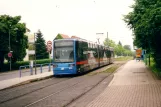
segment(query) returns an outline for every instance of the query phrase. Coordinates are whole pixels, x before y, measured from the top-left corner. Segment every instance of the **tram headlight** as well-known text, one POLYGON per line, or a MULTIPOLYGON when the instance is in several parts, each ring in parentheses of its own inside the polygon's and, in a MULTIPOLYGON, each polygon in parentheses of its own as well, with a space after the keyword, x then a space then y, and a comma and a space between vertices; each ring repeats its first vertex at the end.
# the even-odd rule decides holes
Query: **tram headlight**
POLYGON ((76 65, 74 64, 69 64, 69 67, 74 67, 76 65))

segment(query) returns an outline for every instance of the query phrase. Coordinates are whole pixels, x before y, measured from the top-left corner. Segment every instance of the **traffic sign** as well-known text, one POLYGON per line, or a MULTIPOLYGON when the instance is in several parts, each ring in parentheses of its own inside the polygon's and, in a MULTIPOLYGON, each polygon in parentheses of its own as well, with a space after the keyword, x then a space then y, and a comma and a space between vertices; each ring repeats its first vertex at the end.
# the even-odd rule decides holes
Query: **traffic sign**
POLYGON ((50 47, 47 46, 47 53, 48 51, 51 55, 52 47, 48 46, 50 47))
POLYGON ((48 52, 52 50, 52 47, 51 46, 47 46, 47 50, 48 52))
POLYGON ((53 42, 49 41, 47 43, 47 51, 51 53, 52 49, 52 43, 53 42))
POLYGON ((12 57, 12 53, 10 51, 8 54, 8 57, 12 57))
POLYGON ((47 46, 51 46, 52 44, 51 40, 50 42, 49 40, 47 43, 47 46))

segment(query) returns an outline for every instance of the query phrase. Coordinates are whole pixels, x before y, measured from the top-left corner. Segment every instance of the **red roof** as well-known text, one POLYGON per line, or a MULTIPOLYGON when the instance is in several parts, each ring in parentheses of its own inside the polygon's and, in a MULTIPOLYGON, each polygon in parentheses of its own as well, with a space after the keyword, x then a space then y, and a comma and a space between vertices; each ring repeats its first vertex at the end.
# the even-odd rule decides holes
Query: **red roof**
POLYGON ((69 36, 64 34, 59 34, 65 39, 66 38, 71 38, 69 36))
POLYGON ((74 36, 70 37, 73 38, 81 39, 79 38, 81 37, 74 36))

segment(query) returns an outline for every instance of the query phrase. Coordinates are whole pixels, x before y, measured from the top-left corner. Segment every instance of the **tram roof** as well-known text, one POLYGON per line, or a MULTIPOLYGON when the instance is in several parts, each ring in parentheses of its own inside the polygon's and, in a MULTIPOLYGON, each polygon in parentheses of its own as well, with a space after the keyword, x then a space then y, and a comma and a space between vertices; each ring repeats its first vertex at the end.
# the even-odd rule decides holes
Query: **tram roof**
POLYGON ((67 38, 63 39, 57 39, 53 41, 59 41, 68 40, 79 41, 83 41, 88 43, 95 44, 101 46, 102 46, 109 49, 113 51, 114 49, 111 47, 105 46, 91 41, 85 40, 87 39, 77 38, 67 38))

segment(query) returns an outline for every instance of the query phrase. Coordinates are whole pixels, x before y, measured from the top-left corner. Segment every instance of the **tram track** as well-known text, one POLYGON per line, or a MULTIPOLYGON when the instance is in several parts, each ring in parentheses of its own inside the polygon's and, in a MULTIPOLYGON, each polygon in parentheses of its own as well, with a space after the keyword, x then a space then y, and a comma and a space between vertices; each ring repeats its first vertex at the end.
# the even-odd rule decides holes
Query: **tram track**
POLYGON ((55 85, 64 81, 69 80, 66 78, 59 79, 57 78, 52 78, 52 80, 48 80, 37 82, 39 83, 35 82, 35 83, 18 87, 18 90, 17 87, 14 87, 12 90, 12 88, 7 90, 10 90, 6 92, 4 91, 6 90, 2 90, 3 92, 0 91, 1 92, 0 95, 1 99, 0 100, 0 104, 4 103, 11 100, 21 97, 34 92, 45 88, 48 87, 53 86, 51 85, 55 85), (16 92, 21 91, 23 90, 23 93, 21 94, 19 94, 16 92), (11 95, 12 93, 12 96, 13 97, 8 98, 6 97, 10 97, 7 95, 11 95), (55 81, 53 83, 53 79, 57 81, 55 81), (29 89, 31 86, 32 88, 31 90, 29 89), (36 87, 35 89, 32 87, 36 87), (17 94, 13 95, 15 93, 17 94), (41 85, 44 84, 43 86, 41 85), (26 93, 25 91, 26 89, 26 93), (40 87, 37 87, 38 86, 40 87))
MULTIPOLYGON (((79 84, 84 76, 81 77, 73 78, 68 79, 65 81, 60 82, 55 84, 53 84, 47 87, 45 85, 44 88, 43 88, 36 90, 33 91, 22 95, 20 97, 20 95, 16 97, 10 98, 4 101, 1 100, 0 106, 2 107, 6 107, 6 103, 7 105, 7 107, 14 107, 12 106, 18 102, 24 102, 20 99, 23 98, 21 99, 27 99, 32 96, 32 97, 37 99, 36 101, 39 100, 43 98, 48 96, 54 93, 59 93, 61 89, 62 91, 77 84, 79 84), (49 92, 53 89, 55 89, 55 92, 49 92), (74 81, 73 83, 70 81, 74 81), (66 82, 67 80, 68 82, 68 83, 66 82), (48 94, 45 93, 50 93, 48 94), (42 97, 40 96, 44 96, 43 97, 42 97), (43 94, 45 95, 41 95, 43 94)), ((23 106, 27 105, 31 103, 36 102, 34 101, 29 102, 31 101, 29 100, 27 100, 29 101, 25 100, 28 101, 23 104, 22 105, 23 106)), ((22 104, 18 105, 20 106, 22 104)))
POLYGON ((49 97, 61 92, 65 90, 70 87, 74 87, 75 85, 79 84, 78 82, 74 84, 74 85, 65 87, 59 91, 56 92, 44 97, 45 98, 42 98, 32 103, 25 106, 26 107, 32 106, 33 105, 45 99, 49 98, 49 97))
POLYGON ((68 107, 69 106, 74 102, 89 92, 96 87, 103 81, 107 78, 108 78, 108 76, 110 76, 109 74, 107 77, 105 77, 92 87, 90 89, 83 93, 78 96, 65 105, 64 106, 64 107, 68 107))
MULTIPOLYGON (((0 107, 14 107, 12 106, 21 107, 37 107, 41 106, 46 107, 46 103, 49 102, 50 105, 48 106, 54 105, 54 107, 67 106, 73 105, 71 104, 74 102, 79 102, 76 100, 82 99, 81 97, 85 95, 86 96, 89 91, 89 94, 91 90, 96 87, 110 75, 112 73, 99 73, 96 75, 91 75, 93 76, 86 75, 70 78, 54 78, 47 80, 40 81, 22 86, 19 86, 14 88, 10 90, 2 90, 6 93, 1 93, 0 96, 1 97, 0 102, 0 107), (18 92, 21 90, 23 90, 22 92, 18 92)), ((98 72, 99 68, 98 70, 92 72, 98 72)))
MULTIPOLYGON (((64 107, 76 107, 72 105, 74 104, 72 103, 79 103, 80 99, 81 100, 86 98, 82 98, 85 97, 90 96, 91 99, 93 99, 103 91, 108 85, 112 79, 113 77, 113 73, 101 73, 97 75, 94 76, 97 77, 98 81, 94 81, 97 80, 93 78, 92 80, 93 80, 95 84, 93 84, 89 86, 86 86, 90 88, 86 89, 86 87, 85 87, 81 89, 86 90, 84 92, 80 93, 79 92, 76 87, 77 87, 78 84, 71 86, 73 87, 69 87, 69 89, 61 90, 61 91, 54 94, 50 95, 47 97, 43 98, 40 100, 26 106, 24 107, 37 107, 41 106, 43 107, 48 106, 61 107, 59 106, 64 107), (65 95, 65 93, 66 92, 71 93, 69 92, 70 90, 77 90, 77 93, 79 93, 79 94, 74 97, 73 96, 75 95, 70 95, 74 98, 69 98, 70 100, 64 98, 68 95, 65 95), (59 97, 62 96, 63 94, 63 96, 62 100, 57 101, 57 97, 59 100, 59 97), (96 94, 95 95, 91 95, 94 94, 91 92, 96 92, 96 94), (59 101, 61 102, 63 103, 59 103, 59 101), (49 103, 50 105, 47 104, 49 103), (62 91, 66 91, 64 92, 62 91), (60 95, 59 94, 60 92, 60 95), (53 97, 55 98, 52 98, 53 97), (43 105, 44 104, 46 105, 43 105)), ((86 100, 86 104, 90 102, 92 100, 88 100, 87 102, 86 100)), ((83 81, 78 85, 82 86, 80 85, 83 81)), ((71 91, 72 94, 74 92, 72 91, 71 91)), ((83 80, 85 81, 87 80, 83 80)))
MULTIPOLYGON (((67 92, 72 94, 74 92, 70 90, 77 90, 77 95, 75 95, 75 97, 73 97, 74 95, 72 96, 73 98, 72 99, 68 98, 71 100, 66 103, 63 104, 56 104, 59 103, 59 101, 53 104, 53 106, 57 107, 57 105, 59 106, 58 107, 62 106, 65 107, 69 105, 73 102, 75 101, 90 91, 97 86, 109 76, 110 74, 107 75, 101 76, 99 78, 96 77, 98 76, 93 76, 93 78, 88 79, 88 81, 90 84, 87 85, 83 87, 82 87, 81 91, 83 92, 79 92, 78 90, 80 90, 80 88, 78 89, 79 86, 78 85, 82 86, 80 85, 85 81, 87 81, 87 80, 82 81, 80 84, 80 82, 68 87, 64 88, 61 90, 57 92, 51 94, 32 103, 25 106, 26 107, 36 107, 43 106, 41 105, 51 100, 52 98, 50 98, 55 96, 56 97, 61 96, 63 95, 65 99, 65 97, 68 96, 62 93, 66 93, 67 92), (96 78, 99 80, 96 80, 95 81, 96 82, 91 82, 95 80, 96 78), (82 91, 83 90, 85 91, 82 91)), ((66 100, 64 99, 63 99, 64 102, 66 100)), ((54 99, 52 100, 53 102, 54 100, 54 99)))
POLYGON ((46 82, 51 80, 49 77, 47 80, 43 80, 38 82, 30 82, 30 81, 26 83, 25 81, 26 84, 13 86, 5 89, 0 90, 0 95, 5 94, 16 91, 17 90, 22 90, 22 89, 31 87, 38 84, 46 82))

